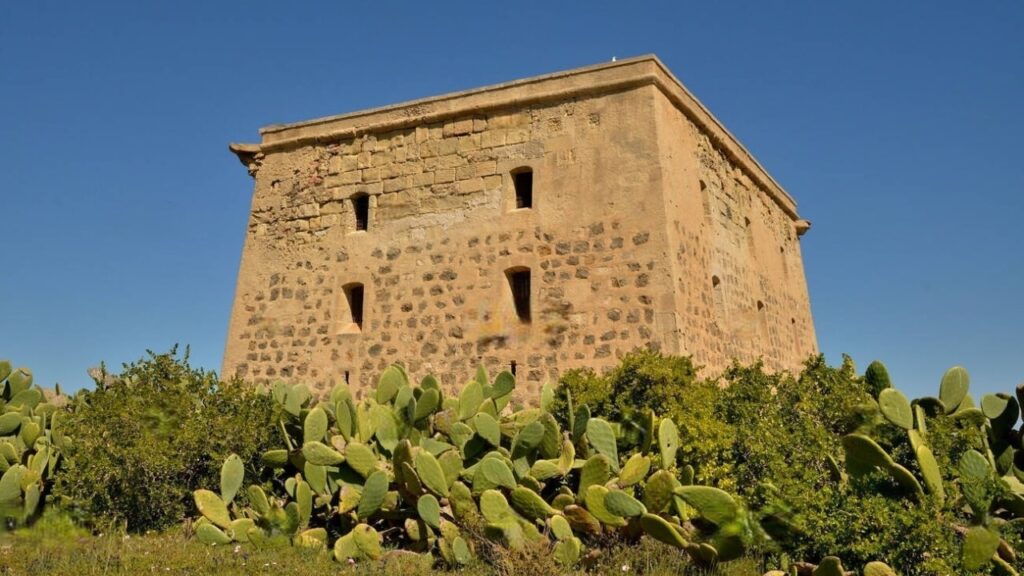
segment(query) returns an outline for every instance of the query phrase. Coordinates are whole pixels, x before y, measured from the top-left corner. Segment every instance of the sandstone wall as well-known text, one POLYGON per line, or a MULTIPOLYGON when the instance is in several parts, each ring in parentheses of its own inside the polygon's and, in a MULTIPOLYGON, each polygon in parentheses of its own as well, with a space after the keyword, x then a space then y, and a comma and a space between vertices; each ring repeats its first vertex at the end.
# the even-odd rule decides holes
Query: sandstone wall
POLYGON ((371 133, 323 145, 309 145, 267 153, 259 168, 223 371, 257 381, 284 379, 325 386, 347 376, 352 384, 369 385, 390 361, 403 361, 415 376, 433 372, 446 385, 462 384, 480 361, 492 370, 507 369, 515 360, 522 389, 535 396, 540 384, 568 367, 607 367, 625 352, 643 344, 672 349, 677 341, 670 269, 664 266, 668 241, 660 191, 661 170, 654 119, 659 92, 651 86, 559 103, 479 114, 383 133, 371 133), (530 267, 533 281, 533 322, 523 323, 516 317, 505 271, 513 267, 530 267), (534 171, 534 208, 516 210, 510 171, 526 166, 534 171), (363 330, 353 328, 342 287, 355 281, 365 286, 363 330), (370 229, 356 232, 352 196, 370 194, 370 229))
POLYGON ((680 352, 693 355, 696 361, 716 373, 727 367, 735 357, 747 363, 762 357, 768 369, 797 371, 804 360, 817 349, 795 220, 707 134, 668 100, 658 100, 659 145, 665 160, 665 201, 675 282, 676 312, 680 329, 680 352))

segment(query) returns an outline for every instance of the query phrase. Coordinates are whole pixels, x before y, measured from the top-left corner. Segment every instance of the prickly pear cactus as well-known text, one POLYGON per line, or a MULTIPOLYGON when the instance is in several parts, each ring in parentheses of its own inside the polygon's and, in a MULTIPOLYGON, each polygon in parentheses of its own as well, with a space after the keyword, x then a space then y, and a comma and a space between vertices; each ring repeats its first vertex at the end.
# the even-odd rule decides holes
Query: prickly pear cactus
POLYGON ((50 393, 34 385, 32 371, 25 367, 14 368, 8 360, 0 360, 0 517, 16 524, 30 523, 40 515, 47 499, 54 474, 60 469, 63 455, 73 448, 72 440, 62 432, 61 421, 67 397, 58 392, 50 393))
MULTIPOLYGON (((1016 463, 1024 464, 1019 424, 1020 398, 1024 396, 1024 389, 1019 388, 1016 395, 1000 393, 986 394, 977 407, 969 392, 969 375, 963 367, 955 366, 945 372, 939 384, 938 395, 909 400, 892 386, 881 363, 873 363, 865 377, 865 382, 877 397, 878 407, 888 423, 905 431, 906 448, 901 452, 910 455, 909 461, 898 462, 870 434, 870 430, 860 430, 841 439, 846 455, 846 468, 852 478, 884 470, 903 490, 892 495, 911 497, 918 505, 936 507, 936 516, 940 512, 958 519, 952 527, 962 534, 962 561, 967 570, 987 570, 992 563, 997 573, 1016 573, 1007 562, 1017 554, 1000 535, 1000 529, 1008 523, 1018 524, 1024 517, 1024 472, 1016 463), (956 427, 973 428, 982 441, 980 446, 960 454, 941 457, 929 442, 929 420, 950 419, 956 427), (955 483, 962 498, 948 500, 946 482, 955 483), (951 460, 957 464, 944 470, 938 462, 951 460)), ((865 567, 865 574, 891 574, 892 570, 882 563, 872 563, 865 567)), ((835 573, 824 560, 816 574, 835 573)), ((893 454, 898 454, 897 446, 887 444, 893 454)))
MULTIPOLYGON (((196 538, 207 544, 246 543, 257 546, 284 540, 298 546, 329 551, 341 562, 379 559, 385 547, 402 547, 414 553, 434 554, 452 568, 475 562, 475 545, 469 528, 500 545, 512 548, 543 544, 563 566, 572 567, 598 538, 617 533, 634 538, 643 533, 714 563, 739 555, 752 535, 744 508, 729 495, 710 487, 684 486, 677 474, 678 430, 670 419, 661 420, 654 439, 656 415, 646 414, 640 426, 591 417, 586 405, 575 409, 572 425, 565 432, 547 408, 511 410, 515 379, 504 371, 492 380, 484 369, 448 398, 431 376, 414 385, 403 367, 394 364, 383 372, 376 390, 359 400, 341 383, 325 399, 317 398, 304 386, 273 385, 270 393, 281 406, 279 428, 285 432, 284 445, 263 455, 264 472, 271 482, 243 488, 241 462, 232 456, 223 464, 220 491, 196 490, 195 503, 201 516, 195 525, 196 538), (685 532, 681 525, 695 516, 703 517, 702 530, 685 532), (647 430, 643 439, 623 438, 624 428, 647 430), (242 491, 247 497, 247 507, 235 496, 242 491), (631 446, 629 453, 620 453, 620 446, 631 446)), ((685 484, 692 483, 692 467, 683 466, 685 484)))

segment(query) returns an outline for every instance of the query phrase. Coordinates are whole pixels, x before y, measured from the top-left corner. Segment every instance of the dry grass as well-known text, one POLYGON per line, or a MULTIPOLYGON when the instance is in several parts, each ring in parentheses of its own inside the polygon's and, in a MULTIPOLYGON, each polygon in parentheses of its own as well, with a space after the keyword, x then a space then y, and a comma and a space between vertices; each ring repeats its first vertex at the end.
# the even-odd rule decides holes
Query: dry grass
POLYGON ((76 576, 158 574, 222 575, 265 574, 270 575, 331 573, 336 574, 423 576, 454 574, 462 576, 541 576, 550 574, 675 576, 682 575, 759 576, 762 572, 759 562, 754 559, 743 559, 723 566, 711 572, 697 570, 687 562, 684 553, 646 539, 635 545, 613 547, 577 570, 567 571, 556 564, 545 550, 538 548, 519 553, 494 548, 484 555, 488 561, 456 571, 433 568, 428 558, 406 554, 395 554, 380 562, 347 566, 336 563, 326 554, 288 547, 260 551, 246 546, 205 546, 177 531, 139 536, 116 534, 91 535, 58 518, 48 518, 30 529, 0 535, 0 575, 72 575, 76 576))

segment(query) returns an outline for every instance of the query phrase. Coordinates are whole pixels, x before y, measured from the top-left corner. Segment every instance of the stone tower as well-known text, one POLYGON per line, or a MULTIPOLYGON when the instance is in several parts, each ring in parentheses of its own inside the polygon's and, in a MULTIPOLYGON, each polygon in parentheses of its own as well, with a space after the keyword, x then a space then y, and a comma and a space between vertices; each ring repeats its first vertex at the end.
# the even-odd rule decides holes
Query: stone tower
POLYGON ((641 345, 690 356, 716 373, 735 357, 748 362, 761 356, 770 369, 794 369, 817 348, 798 238, 810 225, 798 216, 794 202, 751 155, 654 56, 645 56, 343 115, 261 129, 261 143, 230 146, 256 180, 222 372, 257 381, 301 381, 322 387, 346 378, 355 390, 372 384, 385 365, 401 360, 415 379, 430 372, 447 385, 461 385, 481 362, 492 372, 511 368, 528 395, 569 367, 610 367, 625 353, 641 345))

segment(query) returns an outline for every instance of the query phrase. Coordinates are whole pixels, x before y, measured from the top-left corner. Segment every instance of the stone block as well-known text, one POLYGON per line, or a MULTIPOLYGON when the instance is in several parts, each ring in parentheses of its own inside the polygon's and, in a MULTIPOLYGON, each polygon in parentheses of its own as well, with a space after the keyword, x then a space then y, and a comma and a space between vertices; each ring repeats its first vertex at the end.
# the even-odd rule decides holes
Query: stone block
POLYGON ((370 183, 368 182, 376 182, 381 180, 381 168, 368 168, 361 171, 362 182, 370 183))
POLYGON ((457 149, 459 153, 465 153, 477 150, 480 148, 481 136, 478 134, 468 135, 459 137, 458 142, 457 149))
POLYGON ((397 177, 389 179, 383 181, 383 191, 385 194, 403 189, 408 186, 407 177, 397 177))
POLYGON ((496 161, 487 161, 485 162, 478 162, 457 168, 456 173, 456 180, 462 180, 470 178, 487 176, 496 173, 497 169, 496 161))
POLYGON ((455 178, 456 170, 449 168, 447 169, 440 169, 433 172, 434 176, 434 183, 438 184, 454 182, 455 178))
POLYGON ((489 190, 493 190, 501 187, 503 177, 499 174, 483 177, 483 185, 484 189, 489 190))
POLYGON ((492 129, 483 133, 481 141, 481 147, 488 148, 503 146, 506 144, 506 132, 502 130, 496 130, 492 129))
POLYGON ((456 120, 445 122, 443 129, 443 137, 458 136, 469 134, 473 131, 473 118, 456 120))
POLYGON ((484 184, 484 178, 470 178, 472 179, 462 180, 457 182, 457 187, 456 189, 458 194, 467 194, 481 191, 485 189, 484 184))
POLYGON ((508 131, 506 137, 506 144, 515 144, 529 141, 530 133, 528 129, 520 128, 518 129, 513 129, 508 131))

